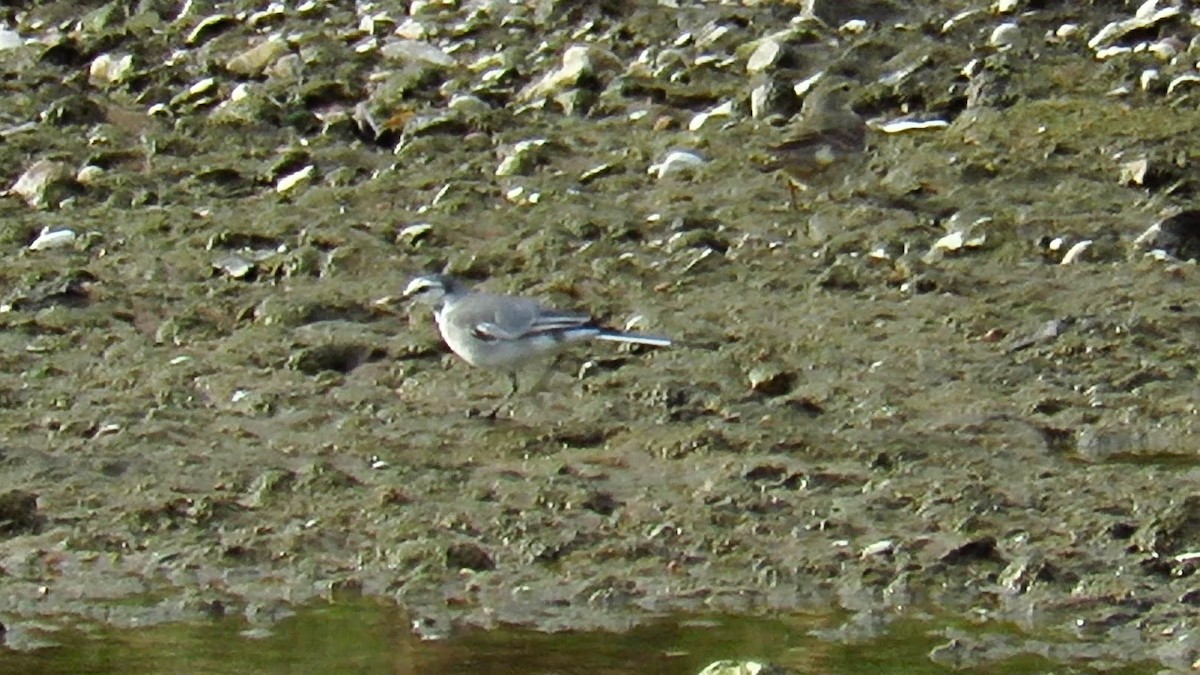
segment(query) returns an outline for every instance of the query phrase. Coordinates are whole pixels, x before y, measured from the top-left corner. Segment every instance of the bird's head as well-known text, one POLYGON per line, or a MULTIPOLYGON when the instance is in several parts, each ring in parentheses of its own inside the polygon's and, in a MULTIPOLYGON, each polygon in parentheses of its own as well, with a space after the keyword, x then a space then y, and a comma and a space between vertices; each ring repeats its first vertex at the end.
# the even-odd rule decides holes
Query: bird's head
POLYGON ((410 281, 403 293, 403 298, 421 302, 425 304, 436 306, 441 304, 448 296, 460 293, 464 290, 461 283, 449 276, 438 274, 430 274, 416 277, 410 281))
POLYGON ((802 113, 806 116, 841 113, 839 114, 853 113, 851 106, 854 100, 855 82, 841 76, 831 75, 823 78, 806 97, 802 107, 802 113))

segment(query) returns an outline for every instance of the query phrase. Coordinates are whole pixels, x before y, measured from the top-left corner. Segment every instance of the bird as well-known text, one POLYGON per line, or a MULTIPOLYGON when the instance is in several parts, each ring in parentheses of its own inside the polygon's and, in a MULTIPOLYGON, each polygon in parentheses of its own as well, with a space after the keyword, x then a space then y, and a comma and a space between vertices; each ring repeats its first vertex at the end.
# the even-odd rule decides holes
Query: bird
POLYGON ((404 298, 431 305, 441 338, 455 354, 470 365, 486 369, 504 371, 509 376, 510 391, 485 417, 494 419, 499 411, 519 390, 517 370, 540 357, 551 357, 571 343, 594 339, 656 347, 669 347, 673 342, 670 338, 614 329, 603 325, 587 314, 565 312, 545 306, 532 298, 475 291, 458 279, 444 274, 427 274, 413 278, 402 293, 404 298))
POLYGON ((759 168, 767 172, 783 171, 787 176, 793 206, 796 206, 796 192, 809 189, 816 178, 834 166, 866 151, 867 123, 850 107, 852 82, 842 78, 834 77, 824 82, 819 82, 816 87, 804 100, 799 118, 782 141, 769 147, 770 159, 759 168))

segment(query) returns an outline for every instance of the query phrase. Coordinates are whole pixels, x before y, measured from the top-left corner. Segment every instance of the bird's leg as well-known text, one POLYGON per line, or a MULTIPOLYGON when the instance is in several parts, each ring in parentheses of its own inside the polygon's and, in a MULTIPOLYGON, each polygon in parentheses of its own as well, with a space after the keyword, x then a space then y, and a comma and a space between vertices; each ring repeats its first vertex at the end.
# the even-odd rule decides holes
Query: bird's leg
POLYGON ((555 366, 561 358, 562 354, 556 354, 546 365, 530 391, 537 393, 542 390, 550 376, 555 366))
POLYGON ((503 406, 511 400, 514 395, 518 392, 519 386, 519 381, 515 371, 507 371, 511 388, 509 392, 502 398, 490 412, 485 415, 486 418, 494 420, 503 406))

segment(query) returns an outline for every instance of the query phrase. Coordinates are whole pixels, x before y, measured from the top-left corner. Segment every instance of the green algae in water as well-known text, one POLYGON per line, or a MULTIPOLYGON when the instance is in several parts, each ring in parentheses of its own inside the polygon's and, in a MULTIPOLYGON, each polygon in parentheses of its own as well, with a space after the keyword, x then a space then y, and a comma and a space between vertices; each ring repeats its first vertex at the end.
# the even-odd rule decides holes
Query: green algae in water
MULTIPOLYGON (((693 675, 715 660, 749 659, 783 666, 796 673, 947 673, 963 667, 973 672, 1019 673, 1086 672, 1098 664, 1057 661, 1050 654, 1069 659, 1069 641, 1055 643, 1023 632, 1008 623, 964 626, 962 620, 898 619, 885 626, 880 636, 861 639, 838 639, 846 614, 791 614, 777 617, 693 616, 663 618, 624 632, 541 632, 524 629, 466 630, 447 640, 421 641, 412 635, 409 617, 393 605, 364 600, 311 606, 261 632, 239 617, 189 624, 167 624, 141 629, 86 628, 49 631, 44 636, 58 645, 29 652, 0 651, 0 672, 123 674, 180 673, 466 673, 481 675, 510 675, 538 673, 575 673, 625 675, 693 675), (1004 645, 972 660, 970 647, 957 653, 950 633, 979 639, 978 644, 1004 645), (935 661, 929 656, 936 647, 942 652, 935 661)), ((1148 663, 1144 668, 1125 666, 1120 672, 1158 672, 1162 666, 1148 663)))

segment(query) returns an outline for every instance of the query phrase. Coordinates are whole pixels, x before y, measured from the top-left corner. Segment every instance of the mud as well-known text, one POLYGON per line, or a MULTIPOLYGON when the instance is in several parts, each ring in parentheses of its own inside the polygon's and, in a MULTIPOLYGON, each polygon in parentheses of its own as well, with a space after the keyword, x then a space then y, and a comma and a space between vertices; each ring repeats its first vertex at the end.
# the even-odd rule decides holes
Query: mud
MULTIPOLYGON (((24 122, 62 102, 92 101, 99 113, 52 117, 0 145, 10 182, 37 157, 105 167, 105 177, 36 209, 15 196, 0 202, 5 312, 0 313, 0 612, 6 625, 63 616, 134 626, 236 614, 267 626, 291 606, 339 592, 386 598, 406 608, 423 636, 449 635, 458 627, 516 625, 546 630, 625 629, 662 613, 697 610, 749 614, 837 606, 883 625, 916 606, 1071 634, 1110 657, 1188 667, 1198 659, 1196 553, 1200 548, 1196 362, 1200 325, 1195 264, 1148 259, 1132 241, 1170 207, 1186 208, 1194 198, 1189 159, 1199 155, 1195 98, 1108 92, 1124 74, 1097 66, 1081 45, 1039 47, 1038 58, 990 53, 1004 77, 996 105, 964 109, 965 86, 955 75, 985 28, 903 88, 873 84, 888 59, 928 37, 881 29, 841 71, 866 83, 854 103, 864 116, 894 116, 906 106, 952 122, 945 130, 872 135, 869 161, 790 205, 784 182, 755 168, 757 155, 782 132, 751 118, 693 133, 675 124, 741 90, 741 72, 692 79, 690 92, 625 90, 626 101, 653 101, 655 114, 630 121, 603 92, 589 115, 498 107, 487 119, 413 138, 395 154, 338 126, 322 134, 282 113, 253 124, 222 126, 203 107, 166 121, 144 115, 138 92, 92 90, 75 74, 97 45, 11 73, 4 118, 24 122), (601 344, 567 353, 542 391, 521 395, 495 423, 465 415, 505 392, 504 378, 458 363, 439 342, 427 309, 387 311, 375 301, 398 294, 411 274, 443 268, 497 291, 526 293, 678 337, 677 349, 628 351, 601 344), (551 140, 535 171, 516 179, 493 176, 499 147, 534 137, 551 140), (675 147, 695 148, 708 162, 693 174, 654 179, 644 169, 675 147), (978 246, 927 256, 957 213, 986 235, 978 246), (73 228, 80 237, 68 248, 25 250, 43 228, 73 228), (1132 155, 1151 157, 1156 182, 1122 181, 1120 168, 1132 155), (276 194, 275 181, 311 162, 319 177, 301 190, 276 194), (1093 240, 1081 263, 1058 265, 1065 247, 1093 240), (244 276, 221 264, 231 254, 253 264, 244 276), (533 205, 511 198, 516 185, 540 196, 533 205), (587 181, 580 175, 606 162, 615 168, 587 181), (401 233, 421 222, 433 226, 419 237, 401 233)), ((680 13, 664 26, 607 10, 598 17, 648 41, 710 15, 680 13)), ((1035 41, 1068 16, 1050 7, 1021 20, 1035 41)), ((786 15, 742 7, 757 35, 785 25, 786 15)), ((132 32, 120 45, 152 57, 163 44, 132 32)), ((336 58, 309 81, 339 78, 336 58)))

